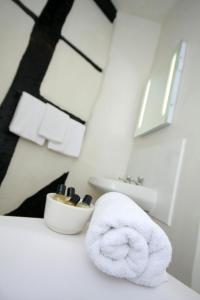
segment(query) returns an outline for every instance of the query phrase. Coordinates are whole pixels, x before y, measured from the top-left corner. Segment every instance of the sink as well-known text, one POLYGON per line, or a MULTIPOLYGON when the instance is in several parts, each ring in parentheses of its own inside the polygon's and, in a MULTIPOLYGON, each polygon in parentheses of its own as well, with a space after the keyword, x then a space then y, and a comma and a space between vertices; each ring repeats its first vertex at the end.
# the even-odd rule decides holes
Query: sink
POLYGON ((114 192, 119 192, 125 194, 134 200, 141 208, 150 213, 154 207, 156 203, 157 199, 157 191, 154 189, 147 187, 128 183, 115 179, 100 177, 91 177, 89 178, 89 182, 93 187, 94 185, 95 189, 103 194, 104 193, 113 191, 114 192))

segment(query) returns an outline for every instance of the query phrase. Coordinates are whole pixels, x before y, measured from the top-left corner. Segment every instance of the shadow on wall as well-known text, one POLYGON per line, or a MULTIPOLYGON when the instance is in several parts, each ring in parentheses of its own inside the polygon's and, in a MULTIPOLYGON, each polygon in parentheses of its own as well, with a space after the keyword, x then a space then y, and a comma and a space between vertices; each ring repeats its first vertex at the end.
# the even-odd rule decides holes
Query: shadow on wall
POLYGON ((58 185, 60 184, 64 184, 68 176, 69 172, 67 172, 46 186, 30 197, 23 201, 23 203, 16 209, 5 215, 8 216, 15 216, 26 217, 43 218, 44 214, 45 205, 46 199, 46 195, 49 193, 54 193, 56 190, 58 185))

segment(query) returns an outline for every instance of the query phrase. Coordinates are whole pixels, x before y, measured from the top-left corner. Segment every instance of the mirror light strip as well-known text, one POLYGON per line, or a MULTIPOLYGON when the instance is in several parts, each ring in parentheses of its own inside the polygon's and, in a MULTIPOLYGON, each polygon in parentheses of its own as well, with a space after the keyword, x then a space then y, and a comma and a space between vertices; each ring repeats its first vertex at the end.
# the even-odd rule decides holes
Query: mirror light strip
POLYGON ((143 102, 142 106, 139 120, 138 124, 138 128, 140 128, 142 125, 144 117, 145 110, 147 103, 147 101, 150 89, 151 84, 151 80, 148 80, 146 87, 144 96, 143 101, 143 102))
POLYGON ((174 54, 171 62, 170 70, 169 74, 166 88, 165 93, 163 104, 162 111, 162 115, 163 117, 166 113, 168 103, 169 99, 170 92, 171 88, 172 82, 173 77, 176 63, 177 54, 174 54))

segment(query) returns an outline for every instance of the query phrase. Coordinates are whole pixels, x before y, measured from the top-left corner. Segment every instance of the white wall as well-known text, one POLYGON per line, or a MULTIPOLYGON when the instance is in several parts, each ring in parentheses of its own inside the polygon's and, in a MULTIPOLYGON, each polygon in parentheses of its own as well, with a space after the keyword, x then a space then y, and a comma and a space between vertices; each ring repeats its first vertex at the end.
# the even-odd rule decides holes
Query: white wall
POLYGON ((75 0, 73 4, 72 9, 62 29, 62 35, 80 50, 101 68, 105 67, 107 63, 107 55, 109 50, 110 42, 110 38, 112 34, 112 24, 106 16, 101 12, 96 3, 92 0, 75 0))
MULTIPOLYGON (((71 113, 87 122, 89 118, 97 98, 102 80, 102 73, 97 70, 73 49, 61 40, 57 45, 50 64, 42 82, 40 88, 41 95, 71 113)), ((90 59, 91 61, 104 70, 107 63, 108 56, 113 29, 113 25, 93 0, 75 0, 62 28, 61 35, 90 59)))
MULTIPOLYGON (((144 150, 151 146, 164 142, 169 144, 173 141, 186 137, 187 141, 186 151, 183 164, 176 200, 174 213, 171 228, 160 224, 167 232, 172 242, 173 250, 173 260, 169 271, 175 276, 186 284, 190 285, 193 260, 196 243, 198 220, 200 216, 200 203, 199 199, 200 191, 199 179, 200 165, 200 137, 199 133, 200 123, 200 100, 199 78, 200 62, 199 58, 200 48, 200 37, 199 33, 200 23, 200 2, 197 0, 181 0, 169 15, 162 29, 157 54, 157 64, 159 64, 158 60, 168 55, 168 51, 175 48, 180 39, 185 39, 188 45, 182 79, 173 124, 169 127, 144 137, 135 139, 132 154, 134 157, 134 151, 144 150)), ((138 97, 138 108, 135 112, 134 117, 139 113, 140 100, 138 97)), ((142 159, 140 163, 144 170, 148 168, 148 164, 144 167, 142 159)), ((163 170, 163 174, 168 167, 168 163, 166 159, 166 164, 163 170)), ((159 157, 157 157, 157 163, 159 163, 159 157)), ((139 174, 145 176, 146 174, 139 174)))
POLYGON ((1 40, 0 47, 0 105, 3 100, 13 80, 23 53, 28 44, 30 35, 34 24, 33 20, 28 16, 21 10, 11 1, 1 0, 0 5, 0 36, 1 40))
POLYGON ((160 28, 159 24, 137 17, 133 17, 122 13, 118 13, 115 25, 108 64, 105 73, 101 93, 98 99, 91 118, 88 123, 86 139, 81 156, 75 164, 69 177, 68 184, 76 186, 81 194, 88 192, 94 194, 94 190, 87 185, 88 178, 93 175, 101 175, 114 177, 116 178, 125 174, 126 168, 133 142, 133 130, 135 121, 134 116, 134 112, 136 108, 136 101, 138 94, 145 79, 150 70, 158 39, 160 28))
POLYGON ((58 41, 53 57, 40 87, 40 94, 57 105, 85 121, 89 119, 94 105, 98 96, 101 85, 102 77, 102 73, 98 71, 69 46, 64 41, 58 41))
POLYGON ((47 2, 47 0, 38 0, 34 1, 30 0, 21 0, 22 3, 34 13, 38 16, 39 16, 47 2))

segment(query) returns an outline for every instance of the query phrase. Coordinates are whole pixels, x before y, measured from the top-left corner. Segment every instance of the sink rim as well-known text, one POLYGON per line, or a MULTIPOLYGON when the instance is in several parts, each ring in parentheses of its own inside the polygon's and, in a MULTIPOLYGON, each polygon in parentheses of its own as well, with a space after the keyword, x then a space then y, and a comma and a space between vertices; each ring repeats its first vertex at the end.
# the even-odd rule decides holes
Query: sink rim
POLYGON ((93 176, 89 178, 89 183, 93 185, 97 183, 97 184, 102 185, 102 183, 99 183, 99 180, 103 182, 109 182, 114 188, 117 185, 129 187, 132 189, 138 190, 142 191, 155 192, 155 189, 142 185, 137 185, 133 183, 130 183, 124 182, 118 179, 103 177, 97 176, 93 176))
POLYGON ((155 206, 156 205, 157 197, 157 192, 155 189, 151 188, 141 185, 137 185, 124 182, 117 179, 100 176, 91 176, 88 181, 91 185, 95 187, 98 191, 106 193, 107 192, 120 192, 125 194, 128 196, 146 211, 151 212, 155 206))

